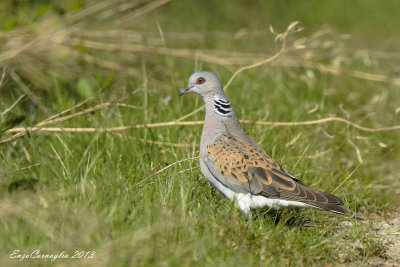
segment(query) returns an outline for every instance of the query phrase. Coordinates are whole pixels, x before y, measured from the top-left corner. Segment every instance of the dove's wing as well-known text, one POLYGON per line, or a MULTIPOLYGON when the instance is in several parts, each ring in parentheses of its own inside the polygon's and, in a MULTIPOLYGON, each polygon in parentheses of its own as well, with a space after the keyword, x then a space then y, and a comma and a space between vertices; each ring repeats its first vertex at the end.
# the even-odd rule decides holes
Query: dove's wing
POLYGON ((298 179, 272 160, 260 147, 253 145, 246 141, 228 134, 221 134, 214 142, 207 146, 207 156, 205 160, 207 167, 215 178, 227 187, 236 192, 246 193, 250 193, 274 199, 279 199, 302 202, 317 208, 343 214, 349 211, 342 206, 342 200, 331 194, 314 190, 308 187, 298 179))

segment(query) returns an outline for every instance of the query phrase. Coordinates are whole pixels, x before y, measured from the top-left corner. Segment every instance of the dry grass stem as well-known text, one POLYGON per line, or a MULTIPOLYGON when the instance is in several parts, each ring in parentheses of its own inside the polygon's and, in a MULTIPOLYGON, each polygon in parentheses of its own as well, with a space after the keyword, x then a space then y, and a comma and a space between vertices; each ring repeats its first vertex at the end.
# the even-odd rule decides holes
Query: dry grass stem
POLYGON ((6 114, 14 108, 26 95, 21 95, 11 106, 1 113, 2 116, 6 115, 6 114))
POLYGON ((6 73, 6 72, 5 68, 2 68, 2 75, 0 79, 0 90, 3 85, 5 79, 6 73))
POLYGON ((364 163, 363 162, 363 161, 360 149, 358 147, 349 137, 348 140, 348 141, 353 148, 354 148, 356 152, 357 158, 360 164, 364 163))
POLYGON ((205 106, 204 105, 187 114, 181 117, 176 120, 178 122, 182 121, 189 117, 190 117, 195 114, 199 112, 204 109, 205 106))
MULTIPOLYGON (((50 89, 52 85, 51 80, 55 77, 63 79, 74 79, 80 75, 83 68, 88 71, 90 66, 98 72, 98 66, 105 70, 116 71, 131 76, 138 76, 141 72, 123 63, 124 55, 119 54, 120 50, 110 55, 105 53, 94 55, 89 51, 84 53, 81 49, 77 49, 75 40, 90 41, 90 37, 80 33, 101 29, 102 35, 115 29, 125 30, 131 28, 136 19, 169 2, 169 0, 143 1, 132 1, 106 0, 92 5, 88 5, 79 11, 73 11, 61 16, 47 16, 24 27, 18 27, 8 32, 0 32, 0 45, 2 49, 0 55, 0 65, 13 71, 6 73, 21 86, 21 88, 36 104, 38 100, 28 88, 22 85, 22 81, 28 81, 34 85, 39 85, 40 88, 50 89), (89 63, 82 65, 82 61, 89 63)), ((117 39, 126 40, 126 35, 120 34, 117 39)), ((102 38, 104 44, 108 44, 111 40, 102 38)), ((3 72, 3 78, 7 74, 3 72)))
POLYGON ((167 122, 148 124, 143 124, 128 126, 121 126, 105 128, 71 128, 55 127, 51 127, 35 126, 26 128, 18 127, 11 129, 5 132, 14 132, 18 133, 10 137, 0 141, 0 145, 14 140, 19 138, 29 133, 34 132, 115 132, 127 130, 131 129, 146 128, 155 128, 169 126, 178 126, 195 125, 199 125, 203 124, 203 121, 191 122, 182 122, 170 121, 172 122, 167 122))
MULTIPOLYGON (((41 122, 34 126, 43 126, 48 124, 48 121, 50 121, 59 116, 68 112, 81 106, 94 98, 89 98, 61 112, 51 116, 47 119, 41 122)), ((5 140, 2 141, 5 141, 9 142, 11 141, 19 138, 25 136, 28 132, 26 131, 24 132, 20 132, 10 137, 5 140)), ((1 140, 0 143, 1 145, 1 140)))
MULTIPOLYGON (((249 31, 245 29, 242 29, 234 33, 219 31, 195 32, 164 32, 165 39, 176 41, 185 40, 202 39, 204 40, 212 36, 223 39, 229 39, 236 40, 265 37, 267 30, 262 29, 262 30, 249 31)), ((128 29, 116 29, 102 30, 94 29, 90 31, 83 29, 79 29, 80 36, 103 39, 101 38, 119 38, 122 36, 129 36, 132 41, 142 43, 146 39, 147 44, 156 46, 163 44, 159 33, 155 33, 149 32, 145 34, 139 31, 128 29)), ((250 54, 240 53, 242 55, 247 56, 250 54)), ((235 54, 239 54, 236 51, 235 54)))
POLYGON ((31 100, 34 104, 40 108, 43 112, 48 113, 48 109, 44 107, 45 106, 39 104, 39 97, 36 96, 29 88, 20 78, 14 71, 9 71, 9 73, 12 79, 18 84, 20 88, 31 100))
MULTIPOLYGON (((85 128, 51 127, 47 127, 37 126, 24 128, 22 127, 18 127, 7 130, 6 133, 18 133, 15 135, 0 141, 0 145, 16 139, 28 133, 37 132, 69 132, 73 133, 110 132, 118 132, 132 129, 155 128, 175 126, 189 126, 202 125, 204 121, 186 121, 182 122, 174 121, 166 122, 133 125, 102 128, 85 128)), ((378 132, 400 130, 400 125, 397 125, 386 127, 371 128, 363 126, 346 119, 338 117, 329 117, 316 120, 293 122, 275 122, 261 121, 241 120, 241 124, 252 124, 268 126, 285 126, 289 127, 296 126, 303 126, 319 124, 323 124, 329 122, 341 122, 365 132, 378 132)))
POLYGON ((138 141, 145 143, 157 145, 162 146, 181 147, 187 147, 192 146, 189 144, 179 144, 167 142, 151 140, 146 139, 142 138, 135 138, 137 137, 123 135, 119 133, 112 133, 117 136, 128 139, 138 141))
POLYGON ((197 50, 185 49, 180 49, 160 47, 152 46, 143 44, 125 43, 117 43, 105 42, 89 40, 83 40, 79 38, 72 38, 70 41, 72 45, 83 46, 87 48, 104 51, 113 52, 121 52, 119 51, 142 53, 149 53, 177 57, 193 59, 197 58, 199 60, 209 63, 221 65, 229 65, 242 64, 246 62, 254 61, 255 57, 244 59, 238 56, 223 56, 207 52, 197 50))
MULTIPOLYGON (((135 186, 139 186, 154 176, 174 166, 183 162, 199 159, 205 156, 197 156, 195 157, 184 159, 174 162, 159 170, 149 176, 148 176, 135 185, 135 186)), ((130 188, 126 189, 128 190, 132 189, 130 188)))
POLYGON ((89 113, 93 112, 97 110, 102 109, 109 107, 114 106, 124 107, 134 109, 142 109, 142 107, 121 103, 106 102, 84 110, 73 114, 56 119, 48 120, 37 125, 38 126, 42 126, 62 122, 70 119, 76 117, 89 113))
POLYGON ((51 116, 45 120, 37 124, 38 126, 47 124, 47 122, 53 120, 55 118, 68 112, 78 108, 88 102, 94 99, 93 97, 86 99, 83 101, 63 111, 58 113, 51 116))
POLYGON ((369 132, 382 132, 387 131, 400 130, 400 125, 397 125, 386 127, 371 128, 363 126, 346 119, 338 117, 328 117, 316 120, 315 120, 295 122, 277 122, 259 121, 241 120, 241 123, 246 124, 266 125, 277 126, 304 126, 308 125, 321 124, 329 122, 341 122, 349 125, 362 131, 369 132))
POLYGON ((198 167, 194 167, 181 170, 175 173, 178 174, 185 173, 186 172, 195 170, 200 169, 200 166, 196 166, 198 167))
POLYGON ((68 22, 69 20, 71 24, 74 24, 79 22, 79 21, 92 16, 92 15, 97 13, 103 10, 110 10, 112 5, 116 4, 115 3, 114 1, 101 1, 99 2, 81 10, 80 11, 71 13, 67 15, 68 22))
MULTIPOLYGON (((142 109, 142 107, 138 107, 136 106, 123 103, 106 102, 93 107, 87 109, 83 111, 79 112, 66 116, 57 119, 53 119, 57 117, 81 106, 94 98, 89 98, 82 102, 59 113, 54 115, 47 119, 39 123, 32 127, 30 128, 40 128, 50 124, 53 124, 65 121, 70 119, 76 117, 95 111, 101 109, 112 106, 117 106, 129 108, 134 109, 142 109)), ((5 140, 0 141, 0 145, 4 141, 8 142, 19 138, 29 133, 29 129, 25 131, 21 131, 18 133, 10 137, 5 140)))
POLYGON ((81 53, 75 53, 80 55, 80 58, 84 60, 88 63, 97 65, 105 69, 107 69, 117 71, 122 71, 128 75, 131 76, 135 77, 139 77, 141 73, 137 70, 133 68, 124 66, 116 62, 106 60, 90 55, 89 54, 80 52, 81 53))
POLYGON ((0 173, 0 177, 1 177, 13 174, 27 170, 41 165, 40 163, 38 163, 24 167, 18 169, 10 172, 4 173, 0 173))
POLYGON ((120 19, 118 20, 118 24, 123 25, 127 23, 129 23, 141 16, 151 11, 168 3, 171 0, 158 0, 149 3, 143 7, 136 10, 131 13, 129 13, 120 19))
MULTIPOLYGON (((179 174, 184 173, 186 172, 195 170, 200 169, 200 166, 196 166, 198 167, 194 167, 181 170, 175 173, 175 174, 179 174)), ((145 183, 138 186, 143 186, 152 184, 156 183, 153 181, 151 182, 145 183)), ((131 189, 130 187, 128 190, 131 189)))
POLYGON ((288 142, 285 146, 285 147, 289 147, 293 145, 297 142, 300 137, 302 137, 302 135, 304 134, 300 133, 298 134, 293 138, 292 139, 292 140, 288 142))
POLYGON ((400 78, 390 77, 386 75, 364 72, 363 71, 347 69, 336 66, 331 66, 321 63, 303 60, 289 59, 285 59, 277 63, 272 65, 278 66, 289 67, 298 67, 312 69, 316 69, 322 73, 327 73, 336 76, 347 75, 362 79, 369 81, 377 82, 390 83, 400 87, 400 78))

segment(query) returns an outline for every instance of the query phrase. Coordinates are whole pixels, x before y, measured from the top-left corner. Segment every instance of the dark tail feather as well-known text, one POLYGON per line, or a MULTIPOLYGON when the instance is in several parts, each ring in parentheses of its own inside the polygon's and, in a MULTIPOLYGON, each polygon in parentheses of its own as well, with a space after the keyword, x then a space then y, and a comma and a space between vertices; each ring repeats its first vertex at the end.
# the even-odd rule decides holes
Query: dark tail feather
POLYGON ((365 218, 358 213, 357 213, 342 206, 342 205, 330 203, 317 203, 314 202, 310 203, 306 203, 318 209, 329 211, 337 214, 344 215, 349 215, 358 219, 364 220, 365 218))

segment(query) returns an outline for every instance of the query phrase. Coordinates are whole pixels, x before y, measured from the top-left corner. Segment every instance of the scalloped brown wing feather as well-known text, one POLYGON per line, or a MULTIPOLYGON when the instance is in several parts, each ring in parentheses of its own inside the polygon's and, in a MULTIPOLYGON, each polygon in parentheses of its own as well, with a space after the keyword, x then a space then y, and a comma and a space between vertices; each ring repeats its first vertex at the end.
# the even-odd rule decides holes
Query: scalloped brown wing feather
POLYGON ((222 134, 211 144, 207 146, 207 157, 209 161, 208 167, 215 177, 226 186, 232 188, 239 188, 243 191, 271 198, 277 198, 303 202, 319 208, 345 214, 347 210, 341 206, 343 202, 338 198, 331 194, 314 190, 308 187, 298 179, 285 170, 277 164, 260 148, 229 134, 222 134))

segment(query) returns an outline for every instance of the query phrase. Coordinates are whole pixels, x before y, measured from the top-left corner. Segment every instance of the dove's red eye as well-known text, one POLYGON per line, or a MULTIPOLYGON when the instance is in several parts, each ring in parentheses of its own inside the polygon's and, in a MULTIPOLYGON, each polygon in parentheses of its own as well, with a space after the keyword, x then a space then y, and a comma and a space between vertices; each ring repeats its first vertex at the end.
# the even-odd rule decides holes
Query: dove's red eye
POLYGON ((201 77, 197 79, 196 83, 199 84, 203 84, 205 81, 206 80, 202 77, 201 77))

